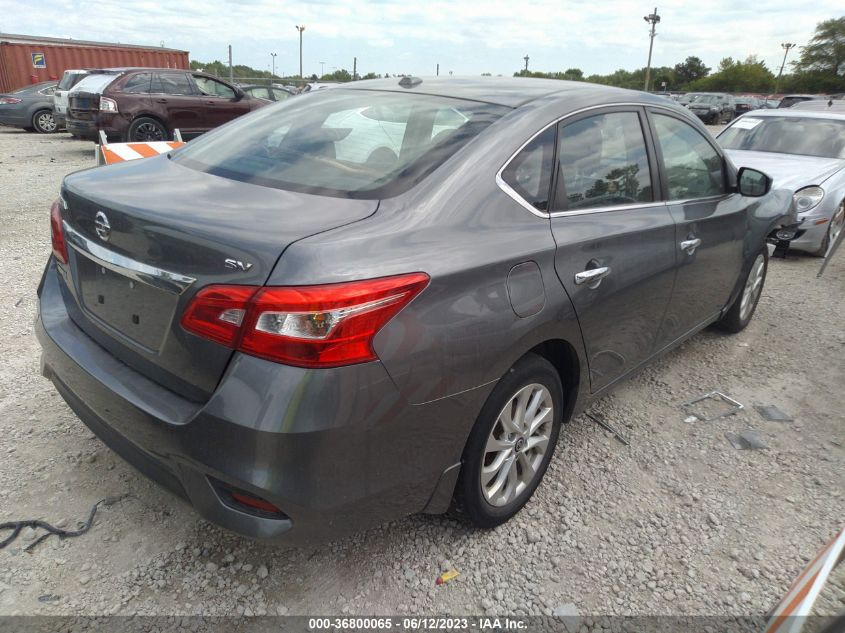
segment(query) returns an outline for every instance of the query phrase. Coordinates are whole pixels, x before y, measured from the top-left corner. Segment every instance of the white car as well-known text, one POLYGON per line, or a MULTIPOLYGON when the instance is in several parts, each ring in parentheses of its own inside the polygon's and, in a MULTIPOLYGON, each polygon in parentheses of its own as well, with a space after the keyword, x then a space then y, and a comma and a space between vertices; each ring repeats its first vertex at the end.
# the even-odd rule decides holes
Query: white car
POLYGON ((68 103, 68 92, 86 76, 90 71, 82 69, 74 69, 65 71, 53 95, 53 115, 58 127, 64 127, 68 103))

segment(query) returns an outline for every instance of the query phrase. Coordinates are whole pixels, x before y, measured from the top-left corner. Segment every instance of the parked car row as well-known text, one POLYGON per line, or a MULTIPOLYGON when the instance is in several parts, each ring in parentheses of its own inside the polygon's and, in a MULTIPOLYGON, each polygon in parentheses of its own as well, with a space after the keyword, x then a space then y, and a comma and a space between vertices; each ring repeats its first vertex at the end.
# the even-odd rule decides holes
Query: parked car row
POLYGON ((260 85, 238 86, 204 73, 173 69, 137 68, 67 70, 59 82, 47 82, 26 87, 6 95, 0 95, 0 124, 10 125, 45 133, 55 132, 63 127, 74 137, 97 141, 102 131, 110 141, 158 141, 170 139, 177 128, 187 137, 198 135, 262 106, 294 96, 295 92, 285 87, 260 85))

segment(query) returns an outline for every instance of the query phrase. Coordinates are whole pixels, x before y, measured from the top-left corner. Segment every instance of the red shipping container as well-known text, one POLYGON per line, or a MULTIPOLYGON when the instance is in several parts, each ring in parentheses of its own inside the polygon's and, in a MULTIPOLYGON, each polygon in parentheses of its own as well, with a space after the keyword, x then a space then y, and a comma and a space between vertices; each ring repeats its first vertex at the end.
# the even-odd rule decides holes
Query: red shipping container
POLYGON ((8 34, 0 34, 0 93, 7 92, 26 85, 43 81, 60 79, 66 69, 141 67, 174 68, 189 69, 189 52, 161 47, 152 47, 8 34))

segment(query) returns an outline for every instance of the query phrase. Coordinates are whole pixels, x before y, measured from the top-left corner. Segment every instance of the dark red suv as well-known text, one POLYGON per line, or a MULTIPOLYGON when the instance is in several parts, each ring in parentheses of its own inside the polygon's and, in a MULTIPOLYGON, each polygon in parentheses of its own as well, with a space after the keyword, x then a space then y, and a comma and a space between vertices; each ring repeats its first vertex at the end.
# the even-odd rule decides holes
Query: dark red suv
POLYGON ((104 131, 110 141, 161 141, 171 139, 176 127, 186 136, 200 134, 271 102, 250 96, 239 88, 219 79, 202 73, 171 69, 134 68, 130 69, 109 69, 91 73, 70 92, 66 124, 68 132, 82 138, 97 140, 100 129, 104 131))

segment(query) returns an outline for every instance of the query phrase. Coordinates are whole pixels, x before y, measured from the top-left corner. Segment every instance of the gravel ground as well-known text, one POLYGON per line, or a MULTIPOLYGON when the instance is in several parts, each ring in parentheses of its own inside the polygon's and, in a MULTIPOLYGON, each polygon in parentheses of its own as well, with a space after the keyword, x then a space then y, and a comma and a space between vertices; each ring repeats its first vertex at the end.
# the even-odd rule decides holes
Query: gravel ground
MULTIPOLYGON (((821 280, 814 279, 820 260, 795 254, 773 262, 754 322, 737 337, 705 330, 593 407, 631 440, 627 447, 582 415, 564 428, 544 484, 516 520, 493 531, 477 531, 446 517, 413 516, 338 542, 307 549, 285 550, 237 537, 199 519, 192 510, 136 473, 89 432, 39 373, 39 348, 33 334, 37 283, 50 250, 48 210, 65 173, 92 165, 92 145, 61 135, 47 137, 0 128, 0 263, 5 271, 0 293, 0 521, 38 517, 60 526, 76 527, 97 500, 114 495, 132 495, 100 511, 92 530, 80 538, 47 540, 29 553, 22 550, 37 537, 32 530, 0 553, 0 614, 305 614, 454 613, 549 614, 566 604, 585 614, 743 615, 765 613, 782 596, 797 573, 845 520, 845 393, 843 389, 845 253, 840 253, 821 280), (709 423, 686 424, 678 403, 718 388, 746 404, 745 412, 709 423), (769 450, 737 451, 725 439, 724 432, 757 429, 769 450), (762 421, 752 405, 773 403, 796 418, 790 423, 762 421), (437 574, 452 567, 461 573, 457 580, 435 587, 437 574)), ((838 591, 825 602, 827 609, 841 609, 845 587, 840 573, 838 591)))

